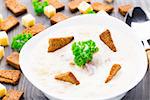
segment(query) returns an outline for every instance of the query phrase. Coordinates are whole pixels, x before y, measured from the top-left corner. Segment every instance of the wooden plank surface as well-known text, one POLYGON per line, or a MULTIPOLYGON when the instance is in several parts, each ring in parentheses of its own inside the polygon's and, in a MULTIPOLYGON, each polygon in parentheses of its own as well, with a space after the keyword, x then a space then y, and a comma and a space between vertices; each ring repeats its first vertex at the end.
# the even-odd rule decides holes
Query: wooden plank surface
MULTIPOLYGON (((148 71, 146 75, 142 81, 133 89, 127 93, 127 95, 121 100, 150 100, 150 71, 148 71)), ((24 100, 48 100, 41 91, 40 91, 36 88, 22 75, 21 79, 18 85, 16 86, 14 86, 3 84, 8 87, 6 88, 8 89, 12 88, 24 91, 24 100)), ((150 11, 149 7, 150 5, 150 0, 115 0, 115 2, 111 5, 113 5, 115 9, 113 13, 110 15, 118 18, 121 20, 125 19, 119 14, 117 9, 120 4, 131 3, 135 6, 141 6, 149 11, 150 11)), ((42 23, 47 27, 51 26, 49 19, 43 15, 44 16, 36 16, 34 13, 33 8, 31 4, 31 0, 19 0, 28 7, 28 13, 30 13, 36 17, 37 24, 38 23, 42 23)), ((13 51, 11 50, 10 46, 5 48, 5 57, 0 62, 0 69, 13 69, 12 67, 6 64, 6 57, 13 51)), ((4 17, 5 18, 10 15, 14 15, 9 11, 7 10, 4 4, 4 0, 0 0, 0 12, 4 17)), ((21 32, 24 28, 21 24, 20 25, 15 28, 9 32, 8 33, 10 42, 12 39, 12 37, 21 32)), ((71 0, 59 0, 66 4, 66 7, 64 11, 62 11, 62 12, 71 17, 79 14, 79 12, 75 13, 72 14, 69 10, 67 6, 67 3, 71 0)), ((24 15, 17 17, 21 23, 21 17, 24 15)), ((93 0, 93 2, 96 1, 104 1, 102 0, 93 0)))

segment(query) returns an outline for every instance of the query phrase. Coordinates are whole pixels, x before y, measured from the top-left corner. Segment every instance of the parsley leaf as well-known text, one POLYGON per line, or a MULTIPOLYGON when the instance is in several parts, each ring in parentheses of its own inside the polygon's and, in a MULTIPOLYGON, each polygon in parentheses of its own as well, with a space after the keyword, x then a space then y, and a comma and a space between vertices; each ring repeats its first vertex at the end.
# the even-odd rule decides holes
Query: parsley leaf
POLYGON ((48 2, 46 1, 42 2, 38 0, 32 0, 32 4, 34 8, 34 10, 37 15, 43 14, 44 12, 44 7, 48 6, 48 2))
POLYGON ((14 37, 13 38, 11 45, 11 48, 19 52, 20 52, 20 51, 25 43, 32 37, 32 34, 28 34, 24 33, 25 34, 18 34, 14 37))
POLYGON ((94 41, 90 40, 86 41, 81 41, 73 43, 72 47, 72 51, 74 56, 74 60, 75 64, 79 66, 80 67, 84 68, 85 66, 84 65, 89 62, 92 61, 93 57, 93 54, 98 51, 100 50, 98 49, 100 48, 96 47, 96 43, 94 41))
POLYGON ((95 14, 97 13, 92 10, 88 10, 87 13, 88 14, 95 14))

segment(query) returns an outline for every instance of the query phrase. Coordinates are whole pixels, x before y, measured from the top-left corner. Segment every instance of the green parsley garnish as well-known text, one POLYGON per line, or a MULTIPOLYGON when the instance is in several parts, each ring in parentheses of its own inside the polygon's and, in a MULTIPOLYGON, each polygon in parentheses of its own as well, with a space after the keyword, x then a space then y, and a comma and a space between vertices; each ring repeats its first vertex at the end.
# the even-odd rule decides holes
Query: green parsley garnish
MULTIPOLYGON (((89 10, 85 13, 88 14, 96 14, 96 12, 92 10, 89 10)), ((85 14, 80 14, 83 15, 85 14)))
POLYGON ((75 64, 79 66, 80 67, 84 68, 85 66, 84 65, 89 62, 92 61, 93 55, 95 53, 100 50, 98 49, 100 48, 96 47, 96 43, 94 41, 90 40, 87 41, 81 41, 73 43, 72 47, 72 51, 74 56, 74 60, 75 64))
POLYGON ((13 38, 11 45, 11 48, 19 52, 20 52, 20 51, 25 43, 32 37, 32 34, 28 34, 24 33, 25 34, 18 34, 14 37, 13 38))
POLYGON ((44 7, 48 6, 48 2, 47 1, 43 1, 43 2, 39 0, 32 0, 32 4, 34 8, 35 13, 38 15, 45 13, 44 12, 44 7))
POLYGON ((87 13, 88 14, 95 14, 97 13, 92 10, 88 10, 87 13))

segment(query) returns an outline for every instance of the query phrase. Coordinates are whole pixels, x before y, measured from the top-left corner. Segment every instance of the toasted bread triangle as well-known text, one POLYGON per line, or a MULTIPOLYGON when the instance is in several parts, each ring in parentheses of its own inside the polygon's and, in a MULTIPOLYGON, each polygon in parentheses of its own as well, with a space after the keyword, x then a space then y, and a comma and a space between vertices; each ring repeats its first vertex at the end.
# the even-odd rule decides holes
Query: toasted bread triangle
POLYGON ((73 36, 70 36, 68 37, 53 38, 50 38, 49 41, 49 45, 48 52, 53 52, 65 46, 71 42, 74 38, 73 36))
POLYGON ((55 76, 55 79, 63 81, 72 83, 73 84, 79 85, 80 83, 76 78, 72 72, 65 72, 67 73, 62 73, 55 76))
POLYGON ((105 81, 105 83, 107 83, 112 80, 112 79, 117 73, 121 68, 121 65, 119 64, 114 64, 111 69, 109 75, 105 81))
POLYGON ((112 38, 110 31, 108 29, 101 34, 99 36, 102 41, 114 52, 116 52, 117 51, 112 38))

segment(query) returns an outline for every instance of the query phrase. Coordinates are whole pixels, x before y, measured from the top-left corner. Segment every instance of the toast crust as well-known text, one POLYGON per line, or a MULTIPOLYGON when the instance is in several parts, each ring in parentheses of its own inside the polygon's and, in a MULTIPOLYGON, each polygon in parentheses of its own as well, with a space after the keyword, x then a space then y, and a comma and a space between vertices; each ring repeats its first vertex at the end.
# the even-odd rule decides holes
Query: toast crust
POLYGON ((114 52, 117 52, 117 50, 114 44, 110 31, 108 29, 101 34, 99 36, 102 41, 114 52))
POLYGON ((115 1, 114 0, 103 0, 107 3, 111 3, 115 1))
POLYGON ((122 16, 125 16, 128 11, 133 7, 132 4, 126 4, 128 5, 123 5, 119 6, 118 10, 122 16))
POLYGON ((13 12, 15 16, 18 16, 27 12, 27 7, 22 4, 16 0, 5 0, 5 4, 8 9, 12 12, 13 12))
POLYGON ((0 70, 0 82, 2 83, 11 84, 15 85, 19 83, 18 82, 21 76, 21 72, 18 70, 0 70))
POLYGON ((20 100, 23 94, 23 92, 21 91, 11 89, 9 90, 8 90, 6 95, 4 96, 2 100, 20 100))
POLYGON ((18 52, 14 52, 12 53, 6 58, 6 62, 13 67, 17 69, 20 69, 19 58, 19 53, 18 52))
POLYGON ((55 79, 66 82, 73 83, 71 84, 79 85, 80 83, 76 78, 72 72, 65 72, 67 73, 62 73, 55 76, 55 79))
POLYGON ((45 29, 45 26, 44 25, 39 23, 40 24, 33 25, 35 26, 29 27, 27 28, 22 31, 23 35, 25 33, 29 33, 33 35, 34 36, 39 33, 45 29))
POLYGON ((49 43, 48 52, 53 52, 65 46, 71 42, 74 38, 73 36, 68 36, 70 37, 65 37, 55 38, 51 38, 49 39, 49 43))
POLYGON ((55 7, 56 8, 56 12, 57 12, 61 11, 65 9, 65 7, 64 3, 61 2, 57 0, 47 0, 49 4, 55 7))
POLYGON ((19 24, 19 22, 15 17, 11 16, 8 17, 3 21, 0 23, 0 30, 8 32, 6 31, 8 31, 13 28, 19 24))
POLYGON ((86 3, 90 3, 92 1, 90 0, 73 0, 69 2, 68 5, 69 8, 72 13, 79 11, 78 10, 78 8, 77 8, 79 4, 83 1, 88 2, 86 3))
POLYGON ((91 5, 94 11, 98 12, 102 10, 106 11, 108 13, 112 13, 114 8, 112 5, 107 4, 99 2, 93 2, 95 3, 91 3, 93 4, 91 5))
POLYGON ((65 14, 58 12, 60 13, 56 13, 50 20, 52 25, 53 25, 64 20, 70 18, 68 16, 64 15, 65 14))
POLYGON ((109 75, 106 80, 105 83, 107 83, 112 80, 112 79, 117 73, 121 68, 121 65, 117 64, 114 64, 111 69, 109 75))

